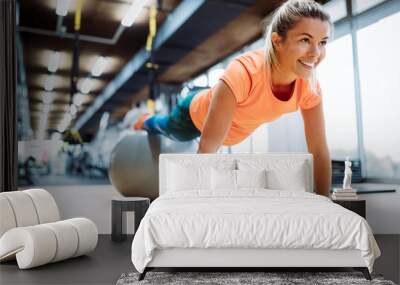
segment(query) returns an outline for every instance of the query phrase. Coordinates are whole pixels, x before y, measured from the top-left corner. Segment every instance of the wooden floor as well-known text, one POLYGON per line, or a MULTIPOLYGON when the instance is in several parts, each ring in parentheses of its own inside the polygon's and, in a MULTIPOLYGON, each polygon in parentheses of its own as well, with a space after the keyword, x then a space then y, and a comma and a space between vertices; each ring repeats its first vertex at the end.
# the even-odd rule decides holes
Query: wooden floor
MULTIPOLYGON (((132 237, 123 242, 117 243, 111 241, 110 235, 100 235, 98 245, 95 251, 86 256, 76 258, 59 262, 28 270, 19 270, 15 262, 4 263, 0 265, 0 285, 33 284, 37 285, 50 284, 115 284, 122 273, 134 271, 130 256, 132 237)), ((376 239, 382 252, 382 256, 375 262, 374 272, 383 274, 385 278, 393 281, 397 284, 399 283, 400 259, 400 235, 376 235, 376 239)))

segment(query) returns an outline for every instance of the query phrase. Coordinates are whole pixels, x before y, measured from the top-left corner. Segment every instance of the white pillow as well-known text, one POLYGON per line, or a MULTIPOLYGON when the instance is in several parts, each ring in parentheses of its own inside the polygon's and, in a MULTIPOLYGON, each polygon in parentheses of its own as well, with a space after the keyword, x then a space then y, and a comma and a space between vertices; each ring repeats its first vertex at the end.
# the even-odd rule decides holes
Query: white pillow
POLYGON ((264 168, 263 170, 236 170, 236 174, 237 188, 267 188, 267 172, 264 168))
POLYGON ((293 168, 289 168, 284 170, 284 171, 276 169, 271 169, 267 171, 268 189, 281 190, 302 191, 306 191, 305 187, 307 186, 306 179, 305 163, 296 165, 297 166, 293 168))
POLYGON ((267 183, 266 170, 238 170, 220 169, 212 168, 211 172, 212 190, 237 190, 241 188, 267 188, 267 183))
POLYGON ((306 160, 284 159, 240 159, 238 162, 238 168, 241 170, 253 171, 266 169, 267 188, 273 190, 283 190, 306 191, 309 183, 308 174, 308 166, 306 160))
POLYGON ((211 183, 210 167, 180 164, 170 162, 168 165, 168 169, 167 186, 168 191, 181 191, 197 189, 210 189, 211 183))
POLYGON ((211 171, 211 176, 212 186, 211 186, 213 190, 223 189, 236 190, 236 170, 226 169, 222 169, 212 168, 211 171))

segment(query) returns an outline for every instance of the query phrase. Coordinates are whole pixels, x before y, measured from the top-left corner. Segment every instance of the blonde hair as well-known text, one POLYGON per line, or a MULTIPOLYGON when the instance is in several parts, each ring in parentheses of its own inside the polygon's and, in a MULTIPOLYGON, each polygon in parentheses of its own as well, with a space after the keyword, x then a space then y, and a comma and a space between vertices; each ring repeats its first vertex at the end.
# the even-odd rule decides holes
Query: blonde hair
MULTIPOLYGON (((267 25, 265 31, 265 45, 267 66, 271 69, 279 70, 280 68, 276 52, 272 40, 272 33, 275 32, 284 39, 286 38, 287 32, 293 28, 302 18, 307 18, 318 19, 322 21, 326 21, 331 25, 331 31, 333 27, 328 13, 323 10, 322 6, 313 0, 289 0, 277 9, 272 15, 271 21, 267 25)), ((314 68, 311 75, 308 80, 311 91, 317 93, 317 81, 315 69, 314 68)), ((271 86, 272 88, 272 76, 270 76, 271 86)))

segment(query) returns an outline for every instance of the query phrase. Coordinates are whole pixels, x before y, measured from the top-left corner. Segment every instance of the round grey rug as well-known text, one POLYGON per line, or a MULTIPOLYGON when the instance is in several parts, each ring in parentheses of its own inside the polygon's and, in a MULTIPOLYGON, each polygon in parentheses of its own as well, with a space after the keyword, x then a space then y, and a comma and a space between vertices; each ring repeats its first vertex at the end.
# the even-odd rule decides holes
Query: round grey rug
POLYGON ((344 285, 349 284, 353 285, 364 284, 395 285, 393 281, 384 280, 381 275, 372 275, 373 281, 366 280, 361 272, 155 272, 149 271, 144 280, 138 281, 139 273, 130 273, 122 274, 116 284, 118 285, 149 284, 155 284, 160 285, 167 284, 171 285, 202 284, 224 285, 245 284, 290 285, 305 284, 344 285))

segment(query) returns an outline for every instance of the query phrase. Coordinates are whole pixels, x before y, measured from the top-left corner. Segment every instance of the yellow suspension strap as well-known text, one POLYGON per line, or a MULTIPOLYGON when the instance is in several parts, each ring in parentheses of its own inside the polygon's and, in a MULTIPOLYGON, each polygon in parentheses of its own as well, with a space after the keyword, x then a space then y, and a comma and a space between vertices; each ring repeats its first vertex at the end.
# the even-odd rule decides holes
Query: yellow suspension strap
POLYGON ((73 129, 69 129, 64 132, 63 139, 64 142, 70 144, 82 144, 83 142, 83 141, 80 135, 79 131, 73 129))
POLYGON ((77 91, 77 82, 79 78, 79 56, 80 52, 79 39, 80 34, 79 33, 81 25, 82 0, 77 0, 76 5, 75 15, 74 22, 74 45, 72 55, 72 62, 70 78, 70 92, 69 105, 71 106, 73 102, 72 103, 72 99, 74 95, 77 91))
POLYGON ((155 112, 155 100, 148 98, 150 99, 147 99, 146 103, 147 109, 149 113, 154 114, 155 112))
POLYGON ((75 22, 74 29, 77 33, 80 29, 81 25, 81 18, 82 4, 82 0, 77 0, 76 6, 75 19, 74 24, 75 22))
POLYGON ((153 40, 156 34, 157 30, 157 11, 158 13, 157 7, 156 5, 152 5, 150 8, 149 17, 149 33, 147 39, 146 46, 146 50, 149 52, 151 52, 153 48, 153 40))
POLYGON ((155 62, 154 41, 157 31, 157 16, 158 10, 157 5, 153 5, 150 7, 149 18, 149 33, 147 39, 146 45, 146 49, 150 54, 150 61, 146 63, 146 67, 148 68, 149 72, 149 98, 147 101, 147 107, 150 113, 155 113, 155 102, 157 90, 156 85, 156 72, 159 66, 155 62))

